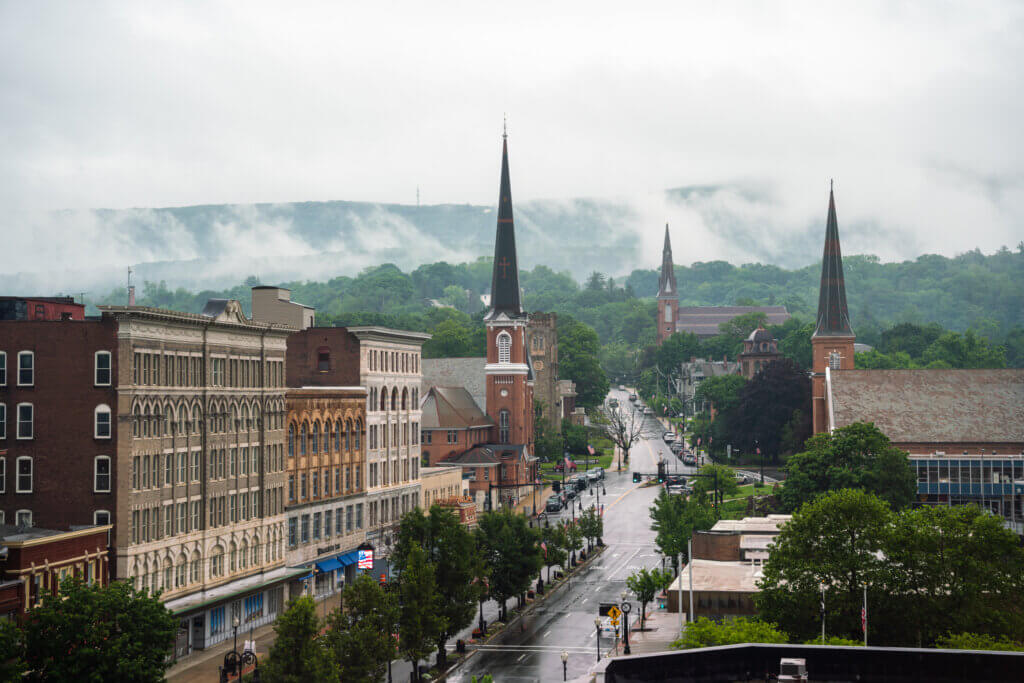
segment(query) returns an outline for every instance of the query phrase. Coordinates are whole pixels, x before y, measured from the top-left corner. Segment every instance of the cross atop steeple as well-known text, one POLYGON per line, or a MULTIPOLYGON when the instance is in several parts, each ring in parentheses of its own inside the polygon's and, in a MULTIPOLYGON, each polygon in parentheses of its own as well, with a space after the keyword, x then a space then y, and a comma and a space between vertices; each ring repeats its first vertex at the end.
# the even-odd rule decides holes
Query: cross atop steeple
POLYGON ((659 282, 659 287, 658 298, 678 298, 671 245, 668 224, 666 223, 665 229, 662 264, 659 282))
POLYGON ((502 313, 513 318, 520 317, 524 314, 521 307, 511 194, 507 144, 507 126, 503 131, 502 157, 498 213, 491 290, 491 307, 485 319, 491 319, 502 313))
POLYGON ((830 192, 826 232, 823 254, 816 328, 812 337, 853 337, 854 333, 849 319, 836 214, 832 182, 830 179, 830 192))

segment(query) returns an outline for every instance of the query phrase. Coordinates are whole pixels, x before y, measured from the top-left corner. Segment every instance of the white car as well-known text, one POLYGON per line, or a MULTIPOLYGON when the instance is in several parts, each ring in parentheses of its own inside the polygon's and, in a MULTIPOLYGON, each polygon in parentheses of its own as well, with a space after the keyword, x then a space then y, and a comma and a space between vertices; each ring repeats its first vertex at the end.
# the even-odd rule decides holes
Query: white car
POLYGON ((672 431, 668 431, 663 434, 663 439, 666 443, 670 443, 676 440, 676 434, 672 431))

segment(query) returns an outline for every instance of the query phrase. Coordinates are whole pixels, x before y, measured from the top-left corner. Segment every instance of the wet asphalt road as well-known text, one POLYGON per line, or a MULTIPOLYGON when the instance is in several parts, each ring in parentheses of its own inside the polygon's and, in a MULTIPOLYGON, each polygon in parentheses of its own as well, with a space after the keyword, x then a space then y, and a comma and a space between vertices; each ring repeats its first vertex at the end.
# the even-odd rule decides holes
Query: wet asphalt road
MULTIPOLYGON (((656 487, 645 488, 632 482, 631 471, 655 474, 657 458, 663 457, 669 463, 669 471, 690 472, 669 450, 662 439, 664 429, 652 418, 647 418, 644 428, 644 437, 631 451, 630 472, 609 471, 605 480, 606 495, 600 496, 605 508, 605 551, 585 570, 522 620, 500 645, 484 646, 448 680, 467 683, 475 676, 491 673, 498 682, 562 681, 561 651, 568 651, 567 676, 569 680, 587 674, 596 663, 598 648, 595 620, 600 602, 620 602, 627 576, 641 567, 660 566, 662 560, 653 543, 654 533, 650 528, 649 508, 660 489, 656 487)), ((613 634, 602 632, 600 646, 602 655, 612 645, 613 634)), ((613 389, 612 396, 619 399, 621 406, 629 406, 626 393, 613 389)), ((581 497, 585 508, 593 503, 596 497, 584 491, 581 497)), ((634 616, 640 608, 630 596, 634 616)))

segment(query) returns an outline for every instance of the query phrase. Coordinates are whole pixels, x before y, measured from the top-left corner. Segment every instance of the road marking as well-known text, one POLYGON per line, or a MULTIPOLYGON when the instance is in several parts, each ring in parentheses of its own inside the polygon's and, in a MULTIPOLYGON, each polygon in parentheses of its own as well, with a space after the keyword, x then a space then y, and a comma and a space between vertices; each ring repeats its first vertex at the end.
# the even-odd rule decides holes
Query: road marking
POLYGON ((588 598, 583 598, 583 600, 581 601, 581 605, 582 604, 586 602, 588 598))
POLYGON ((549 636, 551 633, 553 629, 549 629, 544 635, 545 638, 549 636))
POLYGON ((516 661, 519 662, 520 662, 528 655, 525 653, 519 656, 516 661))

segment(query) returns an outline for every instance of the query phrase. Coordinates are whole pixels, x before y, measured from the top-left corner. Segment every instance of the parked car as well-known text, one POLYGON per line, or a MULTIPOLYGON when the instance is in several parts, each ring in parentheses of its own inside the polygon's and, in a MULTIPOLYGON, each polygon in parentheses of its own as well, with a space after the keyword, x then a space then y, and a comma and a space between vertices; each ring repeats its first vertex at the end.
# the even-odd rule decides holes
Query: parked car
POLYGON ((669 444, 669 448, 673 453, 680 454, 685 450, 686 446, 682 441, 674 441, 669 444))
POLYGON ((626 387, 622 384, 621 383, 618 387, 620 391, 625 391, 626 387))
POLYGON ((695 457, 691 454, 685 454, 683 458, 683 464, 690 466, 696 466, 696 461, 695 457))
POLYGON ((687 490, 685 486, 680 484, 676 484, 667 486, 666 490, 669 495, 688 495, 687 490))
POLYGON ((666 443, 670 443, 676 440, 676 436, 675 432, 671 431, 666 431, 663 435, 663 439, 666 443))
POLYGON ((617 399, 610 399, 608 402, 609 407, 613 408, 617 408, 619 404, 617 399))
POLYGON ((598 467, 591 470, 593 472, 597 472, 598 474, 598 479, 604 480, 606 475, 605 472, 602 467, 598 467))
POLYGON ((638 396, 635 394, 630 394, 629 397, 629 401, 631 402, 635 402, 638 400, 638 396))
POLYGON ((666 486, 679 485, 686 485, 686 479, 684 475, 676 474, 667 474, 665 481, 666 486))
POLYGON ((577 496, 577 492, 574 487, 568 486, 564 492, 564 497, 566 502, 574 500, 577 496))
POLYGON ((575 484, 577 491, 582 491, 588 489, 588 476, 585 474, 579 474, 575 479, 575 484))
POLYGON ((561 499, 557 497, 548 500, 545 506, 545 512, 559 512, 563 509, 563 505, 561 499))
POLYGON ((649 407, 645 407, 643 410, 643 414, 646 415, 653 415, 653 410, 649 407))
POLYGON ((603 471, 598 469, 594 469, 586 472, 587 479, 592 482, 599 481, 603 475, 603 471))
POLYGON ((753 479, 748 475, 740 473, 735 473, 735 479, 738 484, 743 485, 753 484, 753 479))

